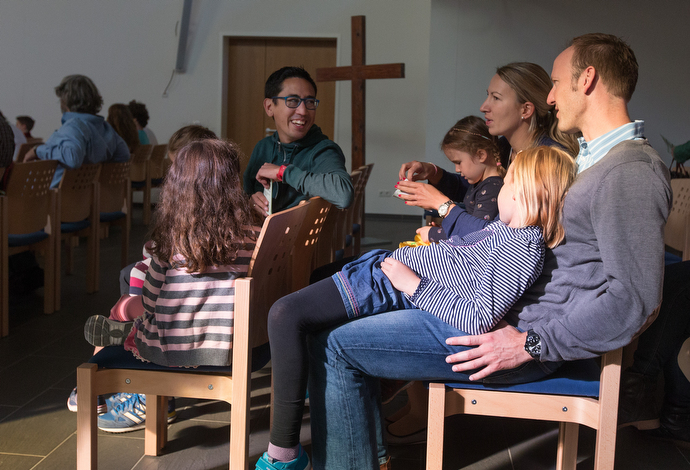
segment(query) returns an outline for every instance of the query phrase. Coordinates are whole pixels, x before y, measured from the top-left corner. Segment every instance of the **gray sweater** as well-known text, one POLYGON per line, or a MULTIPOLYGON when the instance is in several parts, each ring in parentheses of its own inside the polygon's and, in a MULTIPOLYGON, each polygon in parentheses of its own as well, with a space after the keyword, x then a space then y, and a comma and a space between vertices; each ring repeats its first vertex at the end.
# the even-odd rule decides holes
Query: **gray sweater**
POLYGON ((512 309, 506 319, 523 330, 534 329, 542 338, 541 361, 572 360, 593 357, 628 344, 660 302, 664 262, 664 226, 670 210, 672 197, 669 181, 669 173, 656 151, 644 139, 618 143, 602 160, 578 175, 565 200, 562 216, 567 239, 553 250, 547 250, 543 273, 512 309))

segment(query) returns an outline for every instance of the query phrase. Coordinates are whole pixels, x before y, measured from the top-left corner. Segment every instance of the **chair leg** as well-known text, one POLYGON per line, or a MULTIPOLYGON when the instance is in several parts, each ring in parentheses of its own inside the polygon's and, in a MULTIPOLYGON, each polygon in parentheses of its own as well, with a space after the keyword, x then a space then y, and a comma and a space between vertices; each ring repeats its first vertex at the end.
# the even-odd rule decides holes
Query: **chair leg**
POLYGON ((576 470, 577 461, 577 457, 579 425, 574 423, 559 422, 559 431, 556 470, 576 470))
POLYGON ((77 414, 77 470, 96 470, 98 457, 97 452, 97 397, 93 390, 95 380, 95 376, 98 366, 95 364, 83 364, 77 368, 77 385, 79 393, 78 396, 79 404, 77 414))
POLYGON ((445 398, 446 392, 444 384, 434 383, 430 383, 429 388, 428 426, 427 429, 427 443, 426 466, 427 470, 442 470, 443 462, 443 451, 445 416, 445 398))
POLYGON ((146 408, 145 435, 145 455, 154 456, 158 456, 167 442, 167 397, 147 394, 146 399, 146 408))

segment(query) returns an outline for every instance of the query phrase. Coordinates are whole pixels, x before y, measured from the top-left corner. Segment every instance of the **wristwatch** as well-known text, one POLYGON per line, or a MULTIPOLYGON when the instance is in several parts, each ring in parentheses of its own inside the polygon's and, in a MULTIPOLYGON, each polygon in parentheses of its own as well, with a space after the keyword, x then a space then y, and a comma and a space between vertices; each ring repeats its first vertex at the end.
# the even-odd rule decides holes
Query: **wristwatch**
POLYGON ((445 218, 448 212, 450 206, 455 203, 451 200, 448 200, 439 206, 438 211, 438 213, 441 218, 445 218))
POLYGON ((525 351, 534 359, 539 360, 541 353, 541 338, 535 331, 530 329, 528 331, 524 347, 525 351))

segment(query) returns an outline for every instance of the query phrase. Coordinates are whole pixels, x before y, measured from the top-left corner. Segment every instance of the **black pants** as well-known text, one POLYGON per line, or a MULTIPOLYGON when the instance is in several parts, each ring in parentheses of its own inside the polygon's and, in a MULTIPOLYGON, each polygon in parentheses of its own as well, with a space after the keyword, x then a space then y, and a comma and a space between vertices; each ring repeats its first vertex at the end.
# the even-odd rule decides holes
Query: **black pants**
POLYGON ((650 379, 656 379, 663 370, 665 381, 664 403, 675 407, 686 408, 690 411, 690 383, 680 369, 677 360, 680 349, 684 341, 690 337, 690 261, 668 265, 665 270, 662 303, 658 317, 646 331, 640 336, 631 371, 642 374, 650 379))
POLYGON ((307 348, 307 335, 314 332, 346 322, 348 317, 338 290, 333 280, 329 277, 280 299, 271 308, 268 319, 268 331, 270 342, 274 387, 273 425, 271 430, 270 441, 273 445, 289 448, 298 444, 307 386, 309 364, 307 348))

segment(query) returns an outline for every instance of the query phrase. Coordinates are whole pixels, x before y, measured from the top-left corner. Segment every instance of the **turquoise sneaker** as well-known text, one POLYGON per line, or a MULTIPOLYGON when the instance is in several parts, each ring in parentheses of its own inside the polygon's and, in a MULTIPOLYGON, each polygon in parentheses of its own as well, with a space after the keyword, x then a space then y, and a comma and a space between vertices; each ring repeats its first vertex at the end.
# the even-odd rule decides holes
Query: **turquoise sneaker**
POLYGON ((294 460, 287 462, 279 462, 268 456, 267 452, 265 452, 256 464, 255 470, 311 470, 310 460, 300 444, 299 448, 300 452, 299 456, 294 460))

